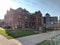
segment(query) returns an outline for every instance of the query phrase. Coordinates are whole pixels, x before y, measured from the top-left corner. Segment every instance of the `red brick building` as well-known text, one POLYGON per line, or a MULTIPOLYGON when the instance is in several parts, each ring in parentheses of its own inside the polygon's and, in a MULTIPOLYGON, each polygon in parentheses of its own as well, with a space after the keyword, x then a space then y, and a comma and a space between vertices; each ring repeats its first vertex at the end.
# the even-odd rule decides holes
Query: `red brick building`
POLYGON ((15 10, 14 9, 10 9, 10 11, 7 11, 6 15, 5 16, 4 21, 6 24, 7 25, 11 27, 12 29, 19 28, 26 29, 24 28, 36 29, 36 30, 40 28, 41 27, 42 29, 43 25, 43 21, 42 14, 40 11, 38 11, 32 14, 27 11, 27 10, 20 8, 19 8, 15 10))

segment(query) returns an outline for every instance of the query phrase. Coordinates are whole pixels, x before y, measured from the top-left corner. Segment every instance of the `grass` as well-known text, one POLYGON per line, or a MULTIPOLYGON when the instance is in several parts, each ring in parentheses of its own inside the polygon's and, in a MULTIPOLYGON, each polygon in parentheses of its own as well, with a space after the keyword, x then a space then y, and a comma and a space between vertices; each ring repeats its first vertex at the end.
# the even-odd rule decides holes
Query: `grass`
POLYGON ((55 45, 53 41, 50 42, 50 40, 45 40, 41 42, 36 44, 37 45, 55 45))
POLYGON ((0 34, 4 36, 9 39, 14 38, 12 36, 8 36, 8 35, 5 30, 1 30, 0 28, 0 34))
POLYGON ((4 36, 9 39, 15 38, 22 37, 30 35, 32 35, 37 34, 32 30, 20 30, 22 29, 18 30, 20 29, 16 30, 8 30, 2 29, 4 30, 0 29, 0 34, 4 36))

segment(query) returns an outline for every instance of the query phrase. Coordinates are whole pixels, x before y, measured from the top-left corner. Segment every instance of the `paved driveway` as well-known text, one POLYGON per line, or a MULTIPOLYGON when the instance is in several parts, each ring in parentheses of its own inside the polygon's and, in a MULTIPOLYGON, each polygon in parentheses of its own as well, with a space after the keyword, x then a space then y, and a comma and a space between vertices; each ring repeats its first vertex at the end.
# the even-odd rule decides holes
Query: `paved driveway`
POLYGON ((48 40, 52 38, 50 37, 56 36, 54 35, 60 34, 60 31, 53 31, 51 32, 50 32, 39 34, 28 36, 19 38, 13 39, 12 40, 12 41, 16 41, 15 40, 20 42, 21 43, 23 44, 21 45, 35 45, 35 44, 40 42, 44 40, 48 40))

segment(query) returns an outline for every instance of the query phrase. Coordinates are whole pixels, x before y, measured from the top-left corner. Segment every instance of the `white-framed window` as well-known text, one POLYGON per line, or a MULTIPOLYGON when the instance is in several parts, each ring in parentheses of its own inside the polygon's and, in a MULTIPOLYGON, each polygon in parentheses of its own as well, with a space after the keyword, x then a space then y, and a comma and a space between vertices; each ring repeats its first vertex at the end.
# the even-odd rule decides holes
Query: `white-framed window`
POLYGON ((25 19, 29 18, 27 17, 26 15, 25 19))
POLYGON ((53 22, 50 23, 53 24, 53 22))
POLYGON ((21 15, 19 15, 19 18, 21 18, 21 15))

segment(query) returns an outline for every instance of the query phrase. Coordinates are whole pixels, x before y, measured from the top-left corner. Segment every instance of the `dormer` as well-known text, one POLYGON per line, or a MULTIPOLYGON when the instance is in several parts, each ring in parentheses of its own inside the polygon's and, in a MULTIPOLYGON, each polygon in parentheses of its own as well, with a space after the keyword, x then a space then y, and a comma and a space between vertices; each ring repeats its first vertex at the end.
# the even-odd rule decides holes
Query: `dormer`
POLYGON ((50 17, 50 15, 51 14, 47 13, 46 12, 45 17, 50 17))

